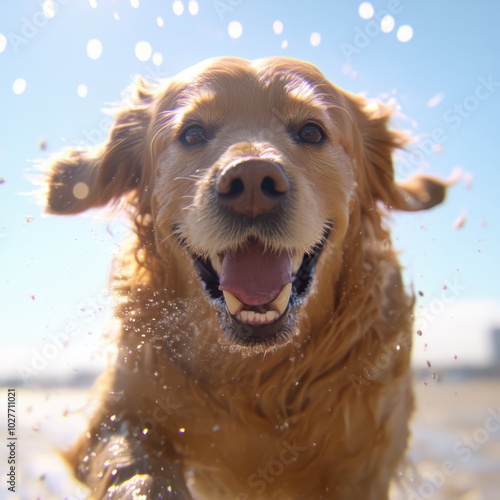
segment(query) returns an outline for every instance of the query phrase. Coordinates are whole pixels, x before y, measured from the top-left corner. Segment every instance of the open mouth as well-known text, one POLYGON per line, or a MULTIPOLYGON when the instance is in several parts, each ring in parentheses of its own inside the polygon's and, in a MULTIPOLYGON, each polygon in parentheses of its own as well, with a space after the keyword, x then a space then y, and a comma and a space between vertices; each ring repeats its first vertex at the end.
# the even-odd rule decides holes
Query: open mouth
POLYGON ((316 264, 330 231, 329 227, 324 233, 321 243, 317 245, 307 254, 301 256, 285 249, 279 252, 266 250, 263 243, 255 239, 250 239, 237 251, 220 255, 216 262, 193 255, 196 269, 206 292, 220 313, 221 325, 232 342, 241 346, 253 346, 261 344, 270 346, 287 342, 291 337, 295 329, 295 316, 293 312, 305 299, 311 287, 314 277, 316 264))

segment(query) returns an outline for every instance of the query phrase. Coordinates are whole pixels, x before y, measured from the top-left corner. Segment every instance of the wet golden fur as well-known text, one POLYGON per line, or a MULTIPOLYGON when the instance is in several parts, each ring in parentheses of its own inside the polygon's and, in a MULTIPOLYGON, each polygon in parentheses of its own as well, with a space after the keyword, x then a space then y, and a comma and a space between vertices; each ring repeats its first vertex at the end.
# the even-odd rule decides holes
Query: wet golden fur
POLYGON ((413 402, 409 367, 413 298, 405 292, 397 259, 384 220, 389 209, 423 210, 443 201, 444 183, 429 177, 415 177, 403 185, 395 183, 391 155, 407 138, 387 128, 390 107, 374 105, 331 84, 312 64, 277 57, 253 62, 225 57, 203 63, 166 82, 151 84, 139 80, 119 111, 107 143, 93 151, 76 149, 65 151, 48 166, 48 210, 54 213, 73 214, 121 199, 136 229, 114 264, 113 285, 120 328, 117 358, 98 385, 102 393, 99 409, 70 455, 79 479, 88 484, 95 498, 133 498, 133 489, 153 498, 208 498, 386 499, 388 486, 405 451, 413 402), (317 265, 314 286, 296 313, 297 327, 288 342, 276 346, 238 347, 221 329, 219 315, 201 287, 190 253, 210 258, 243 244, 250 237, 260 238, 267 247, 307 254, 322 239, 327 222, 334 223, 317 265), (245 157, 265 158, 280 163, 294 185, 294 197, 278 228, 266 235, 258 224, 238 227, 219 217, 210 194, 211 181, 227 163, 245 157), (201 148, 187 148, 177 140, 186 123, 201 123, 216 130, 215 138, 201 148), (294 144, 286 130, 310 121, 321 124, 328 139, 321 145, 294 144), (384 359, 383 368, 371 373, 367 367, 376 360, 384 359))

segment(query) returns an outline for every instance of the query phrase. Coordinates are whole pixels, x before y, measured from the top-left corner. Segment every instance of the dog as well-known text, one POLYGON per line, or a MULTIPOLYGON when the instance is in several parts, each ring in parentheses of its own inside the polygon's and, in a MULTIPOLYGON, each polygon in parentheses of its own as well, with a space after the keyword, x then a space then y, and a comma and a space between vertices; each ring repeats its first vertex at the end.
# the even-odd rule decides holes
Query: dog
POLYGON ((252 61, 227 56, 206 61, 166 81, 152 83, 138 78, 119 107, 107 142, 96 148, 70 148, 50 160, 46 173, 48 212, 65 215, 114 204, 128 213, 134 230, 114 263, 112 281, 119 327, 116 358, 97 384, 101 397, 87 431, 67 454, 79 480, 89 486, 92 498, 309 499, 384 499, 405 453, 413 404, 410 364, 414 296, 405 287, 386 221, 391 210, 413 211, 430 209, 444 200, 447 184, 438 178, 420 174, 401 184, 395 181, 392 154, 407 143, 406 134, 389 129, 391 106, 371 102, 335 86, 312 64, 289 58, 276 57, 252 61), (378 370, 369 369, 377 359, 378 370))

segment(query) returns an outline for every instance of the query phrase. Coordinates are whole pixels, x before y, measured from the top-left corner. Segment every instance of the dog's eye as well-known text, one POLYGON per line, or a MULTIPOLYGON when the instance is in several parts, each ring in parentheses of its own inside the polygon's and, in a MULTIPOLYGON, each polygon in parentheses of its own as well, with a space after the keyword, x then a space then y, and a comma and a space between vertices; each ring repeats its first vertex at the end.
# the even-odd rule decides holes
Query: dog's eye
POLYGON ((320 143, 326 138, 321 128, 314 124, 310 123, 305 125, 301 128, 297 134, 297 139, 299 142, 314 143, 320 143))
POLYGON ((208 135, 204 128, 198 125, 193 125, 186 129, 181 136, 181 141, 188 145, 195 145, 204 143, 208 141, 208 135))

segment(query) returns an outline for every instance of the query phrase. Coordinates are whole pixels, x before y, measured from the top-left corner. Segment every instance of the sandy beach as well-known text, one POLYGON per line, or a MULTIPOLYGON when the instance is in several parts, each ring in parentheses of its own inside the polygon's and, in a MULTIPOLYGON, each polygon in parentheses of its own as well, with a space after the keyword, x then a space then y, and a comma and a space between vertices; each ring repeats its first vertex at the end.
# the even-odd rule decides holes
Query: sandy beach
MULTIPOLYGON (((416 379, 415 384, 417 406, 412 425, 413 435, 406 467, 402 470, 400 481, 391 498, 412 500, 429 499, 495 500, 499 498, 500 484, 500 379, 492 377, 465 379, 455 376, 451 379, 439 381, 431 377, 416 379)), ((16 493, 9 493, 3 480, 0 498, 17 499, 58 499, 79 500, 86 497, 86 490, 72 479, 69 471, 57 451, 71 443, 84 428, 89 408, 89 388, 24 389, 17 388, 17 450, 18 470, 16 493)), ((1 457, 2 477, 4 477, 7 457, 1 457)))
POLYGON ((500 498, 500 378, 480 378, 460 381, 456 376, 457 380, 438 382, 432 379, 416 382, 417 410, 412 424, 413 434, 409 456, 418 469, 420 476, 411 487, 407 498, 413 500, 430 498, 448 500, 460 499, 465 500, 495 500, 500 498))

